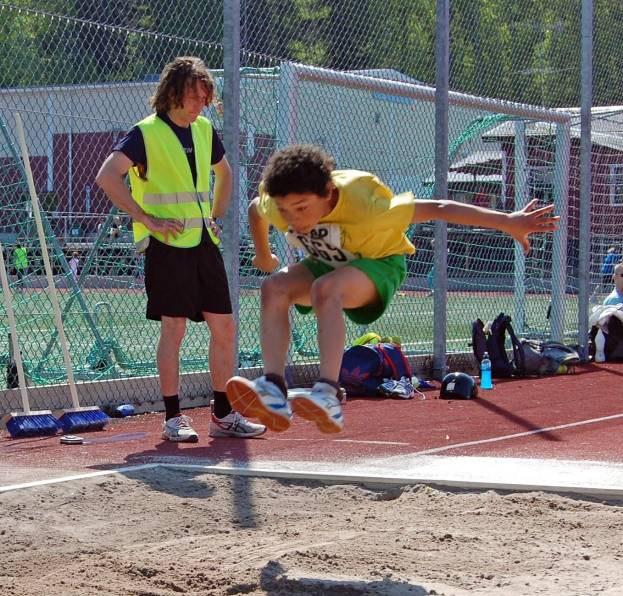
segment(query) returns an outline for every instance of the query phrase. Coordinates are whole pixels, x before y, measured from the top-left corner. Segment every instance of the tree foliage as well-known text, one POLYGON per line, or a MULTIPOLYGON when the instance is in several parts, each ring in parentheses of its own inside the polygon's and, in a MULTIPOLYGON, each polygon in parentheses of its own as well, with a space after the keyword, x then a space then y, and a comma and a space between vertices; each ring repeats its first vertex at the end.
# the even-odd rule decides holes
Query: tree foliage
MULTIPOLYGON (((185 53, 200 54, 213 69, 222 66, 223 0, 125 0, 15 0, 10 4, 0 4, 0 87, 137 79, 158 72, 171 57, 185 53)), ((243 65, 261 57, 268 63, 290 60, 342 70, 393 69, 417 80, 435 84, 435 0, 241 0, 241 43, 243 50, 243 65)), ((453 90, 546 106, 579 105, 581 55, 580 0, 452 0, 451 5, 450 79, 453 90)), ((594 4, 594 95, 596 104, 620 103, 623 74, 623 45, 620 41, 623 24, 623 4, 618 0, 596 0, 594 4)))

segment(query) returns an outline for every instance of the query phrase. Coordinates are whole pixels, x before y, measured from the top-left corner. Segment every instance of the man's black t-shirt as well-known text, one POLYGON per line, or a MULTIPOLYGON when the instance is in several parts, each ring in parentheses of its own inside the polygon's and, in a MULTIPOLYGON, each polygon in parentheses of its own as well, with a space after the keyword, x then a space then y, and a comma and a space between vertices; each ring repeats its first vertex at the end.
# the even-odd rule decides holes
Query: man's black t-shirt
MULTIPOLYGON (((134 166, 143 165, 146 169, 147 165, 146 151, 143 136, 139 127, 134 125, 115 145, 112 151, 120 151, 132 161, 134 166)), ((158 114, 158 117, 168 124, 179 140, 187 156, 192 174, 194 183, 196 183, 197 175, 194 147, 192 140, 191 128, 178 126, 165 114, 158 114)), ((223 143, 215 130, 213 130, 212 139, 212 146, 211 165, 219 163, 225 154, 223 143)))

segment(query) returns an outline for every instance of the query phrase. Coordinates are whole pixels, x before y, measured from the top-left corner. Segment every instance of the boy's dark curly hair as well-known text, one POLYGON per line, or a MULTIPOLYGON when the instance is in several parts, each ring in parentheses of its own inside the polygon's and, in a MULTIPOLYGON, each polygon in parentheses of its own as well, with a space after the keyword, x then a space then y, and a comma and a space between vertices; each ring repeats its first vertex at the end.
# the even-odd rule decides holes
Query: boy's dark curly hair
POLYGON ((200 82, 206 87, 208 98, 206 106, 211 104, 214 99, 215 82, 210 72, 200 58, 191 56, 183 56, 176 58, 165 66, 155 93, 150 99, 151 106, 157 113, 166 113, 173 108, 181 106, 185 89, 190 85, 200 82))
POLYGON ((265 191, 272 197, 280 197, 292 193, 302 194, 311 193, 321 196, 327 196, 327 186, 331 179, 331 173, 335 167, 334 159, 326 153, 319 147, 312 145, 299 144, 289 146, 274 153, 269 160, 263 174, 263 182, 265 191))

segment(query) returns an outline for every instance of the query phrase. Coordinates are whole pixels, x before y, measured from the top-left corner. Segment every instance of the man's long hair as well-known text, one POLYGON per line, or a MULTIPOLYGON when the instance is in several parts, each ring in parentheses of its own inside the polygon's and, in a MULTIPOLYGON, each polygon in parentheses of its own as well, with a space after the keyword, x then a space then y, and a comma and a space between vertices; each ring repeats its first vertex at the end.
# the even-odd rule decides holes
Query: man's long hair
POLYGON ((166 65, 161 75, 159 83, 154 95, 150 99, 151 106, 158 113, 168 113, 172 108, 181 107, 184 93, 187 88, 199 82, 206 86, 208 97, 206 106, 211 104, 214 99, 215 84, 214 79, 202 60, 196 57, 184 56, 175 59, 166 65))

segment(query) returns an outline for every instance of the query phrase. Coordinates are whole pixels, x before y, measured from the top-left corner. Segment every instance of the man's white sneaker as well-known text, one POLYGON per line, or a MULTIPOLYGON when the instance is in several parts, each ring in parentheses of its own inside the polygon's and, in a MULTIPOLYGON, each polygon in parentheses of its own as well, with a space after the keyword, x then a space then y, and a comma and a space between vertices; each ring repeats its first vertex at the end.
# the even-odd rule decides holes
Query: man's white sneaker
POLYGON ((331 385, 322 381, 316 381, 310 393, 304 392, 295 394, 289 401, 291 405, 293 412, 305 419, 314 422, 320 431, 326 433, 339 433, 343 428, 344 422, 340 400, 337 389, 331 385))
POLYGON ((163 439, 175 442, 185 442, 196 443, 199 439, 198 435, 191 426, 192 419, 189 416, 181 415, 177 417, 171 418, 164 422, 162 436, 163 439))
POLYGON ((258 436, 264 434, 267 430, 265 425, 251 422, 247 420, 238 412, 234 410, 224 417, 219 419, 212 413, 209 426, 209 437, 228 437, 249 438, 258 436))
POLYGON ((263 424, 273 431, 280 432, 287 430, 290 426, 292 415, 290 406, 280 388, 263 376, 253 381, 241 377, 235 376, 228 381, 226 387, 227 398, 232 408, 247 417, 256 418, 263 424))

